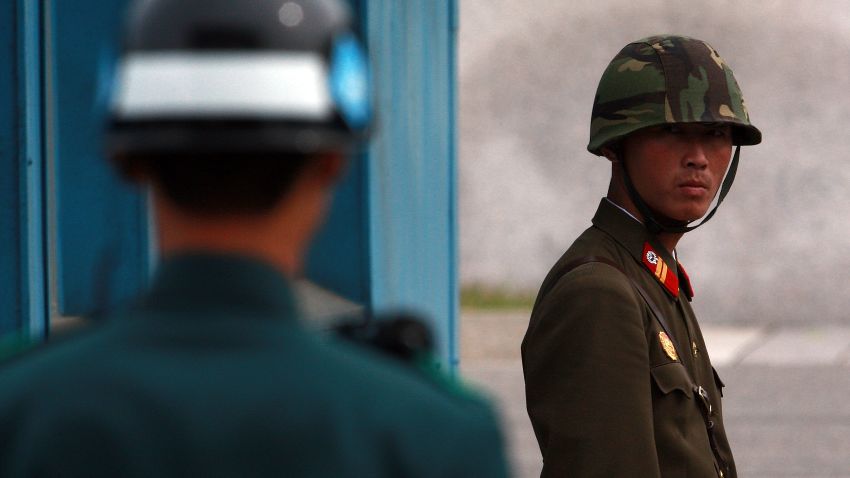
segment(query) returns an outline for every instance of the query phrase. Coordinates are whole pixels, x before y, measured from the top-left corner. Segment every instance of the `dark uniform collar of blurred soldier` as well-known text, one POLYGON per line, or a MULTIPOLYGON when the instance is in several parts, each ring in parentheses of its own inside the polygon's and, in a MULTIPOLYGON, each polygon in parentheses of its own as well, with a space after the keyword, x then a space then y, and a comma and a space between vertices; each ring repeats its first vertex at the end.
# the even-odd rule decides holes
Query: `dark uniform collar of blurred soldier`
MULTIPOLYGON (((731 160, 732 146, 731 128, 727 125, 694 123, 657 126, 637 131, 622 139, 618 147, 603 147, 602 152, 612 163, 612 174, 607 197, 641 222, 645 219, 629 194, 625 181, 623 168, 628 168, 628 173, 638 193, 662 224, 686 224, 704 216, 717 194, 731 160)), ((668 251, 673 252, 683 232, 662 232, 657 234, 659 240, 668 251)))

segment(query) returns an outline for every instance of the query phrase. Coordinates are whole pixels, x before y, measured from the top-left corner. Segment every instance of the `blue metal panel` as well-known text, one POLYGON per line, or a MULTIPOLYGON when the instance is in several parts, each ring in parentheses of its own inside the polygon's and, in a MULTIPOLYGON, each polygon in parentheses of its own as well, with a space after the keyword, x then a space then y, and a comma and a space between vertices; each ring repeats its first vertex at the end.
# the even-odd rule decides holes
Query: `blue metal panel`
POLYGON ((18 80, 17 70, 18 48, 16 20, 16 2, 1 2, 0 7, 0 66, 0 245, 3 259, 0 263, 0 306, 4 312, 0 314, 0 334, 13 332, 20 328, 24 314, 21 302, 22 286, 20 279, 20 269, 21 259, 18 252, 21 242, 21 228, 18 203, 21 194, 18 127, 18 80))
POLYGON ((369 261, 372 278, 371 301, 375 309, 412 308, 428 316, 437 332, 441 358, 452 366, 457 364, 456 332, 457 301, 456 264, 456 196, 454 124, 455 54, 454 44, 456 9, 455 1, 436 2, 429 0, 371 0, 366 7, 368 45, 373 60, 380 118, 379 133, 369 150, 368 198, 369 202, 369 261))
POLYGON ((352 301, 369 307, 369 280, 367 256, 367 214, 364 190, 366 174, 365 158, 361 157, 353 160, 346 176, 336 191, 330 212, 325 224, 312 244, 308 257, 306 268, 307 277, 318 284, 352 301))
MULTIPOLYGON (((352 159, 348 172, 336 191, 330 211, 324 226, 311 245, 306 266, 306 275, 309 279, 338 294, 369 309, 371 308, 369 291, 371 286, 368 259, 368 211, 365 191, 367 186, 368 171, 367 154, 362 154, 352 159)), ((349 0, 354 11, 365 11, 365 0, 349 0)))
POLYGON ((4 312, 0 316, 0 334, 8 345, 10 336, 17 336, 23 339, 41 337, 46 320, 43 218, 43 175, 41 101, 41 25, 39 4, 17 0, 0 4, 0 95, 0 256, 0 306, 4 312))
POLYGON ((453 365, 457 363, 456 330, 457 305, 456 258, 455 70, 455 36, 457 25, 457 3, 425 0, 351 0, 352 5, 361 13, 366 42, 372 59, 377 95, 378 133, 365 157, 356 162, 336 197, 328 222, 311 252, 308 264, 308 277, 376 311, 412 309, 428 317, 437 334, 442 362, 453 365))
POLYGON ((73 2, 55 1, 49 3, 50 32, 49 55, 51 88, 49 92, 53 138, 52 150, 55 167, 57 288, 60 313, 67 315, 83 315, 108 307, 133 295, 148 281, 148 221, 144 198, 139 193, 117 179, 102 156, 102 123, 105 116, 110 75, 126 0, 78 0, 73 2))

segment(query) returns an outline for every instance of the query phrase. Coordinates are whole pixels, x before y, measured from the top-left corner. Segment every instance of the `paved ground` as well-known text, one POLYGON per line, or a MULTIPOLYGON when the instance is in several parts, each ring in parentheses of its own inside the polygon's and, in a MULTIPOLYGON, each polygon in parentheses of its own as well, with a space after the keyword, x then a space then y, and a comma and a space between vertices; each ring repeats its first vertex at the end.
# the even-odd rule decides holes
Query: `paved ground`
MULTIPOLYGON (((850 478, 850 371, 850 328, 822 326, 803 328, 738 327, 705 325, 703 329, 709 350, 726 385, 724 403, 726 425, 736 458, 740 477, 749 478, 850 478)), ((464 312, 461 323, 462 372, 467 379, 490 393, 498 404, 505 424, 510 455, 516 476, 522 478, 539 476, 540 464, 538 449, 526 414, 519 351, 519 344, 524 333, 528 314, 524 312, 472 313, 464 312)))

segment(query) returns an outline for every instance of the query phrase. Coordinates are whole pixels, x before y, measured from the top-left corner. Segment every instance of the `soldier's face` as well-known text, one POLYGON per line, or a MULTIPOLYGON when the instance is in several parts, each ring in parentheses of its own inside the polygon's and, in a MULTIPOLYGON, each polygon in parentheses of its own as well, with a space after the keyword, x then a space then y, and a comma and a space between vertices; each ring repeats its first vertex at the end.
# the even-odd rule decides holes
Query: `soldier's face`
POLYGON ((731 158, 732 145, 731 128, 727 125, 693 124, 667 125, 644 129, 630 135, 623 142, 625 164, 635 187, 646 203, 655 211, 671 219, 682 221, 692 221, 704 216, 720 186, 731 158))

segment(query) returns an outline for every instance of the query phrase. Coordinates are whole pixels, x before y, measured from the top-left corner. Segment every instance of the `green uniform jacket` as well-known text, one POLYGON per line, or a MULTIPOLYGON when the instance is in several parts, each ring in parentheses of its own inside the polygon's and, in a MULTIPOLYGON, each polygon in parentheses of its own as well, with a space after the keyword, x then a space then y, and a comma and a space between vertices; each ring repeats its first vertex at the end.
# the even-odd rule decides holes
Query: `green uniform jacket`
POLYGON ((490 407, 476 399, 448 391, 403 366, 356 347, 322 338, 299 324, 291 290, 285 278, 270 266, 249 258, 195 254, 170 259, 161 267, 151 292, 137 305, 76 337, 35 351, 0 367, 0 476, 5 478, 42 476, 83 477, 232 477, 255 476, 306 477, 506 477, 500 433, 490 407))
POLYGON ((584 232, 558 261, 544 281, 534 307, 522 348, 527 407, 544 460, 542 477, 684 477, 705 478, 722 476, 736 477, 735 467, 723 426, 721 406, 722 383, 713 368, 689 300, 691 293, 688 278, 674 259, 641 224, 604 198, 593 220, 593 226, 584 232), (701 385, 707 393, 718 454, 728 465, 725 472, 712 450, 700 396, 694 390, 701 385), (640 284, 670 325, 670 341, 629 278, 640 284), (601 262, 584 264, 566 272, 571 262, 586 256, 600 256, 615 262, 623 272, 601 262))

